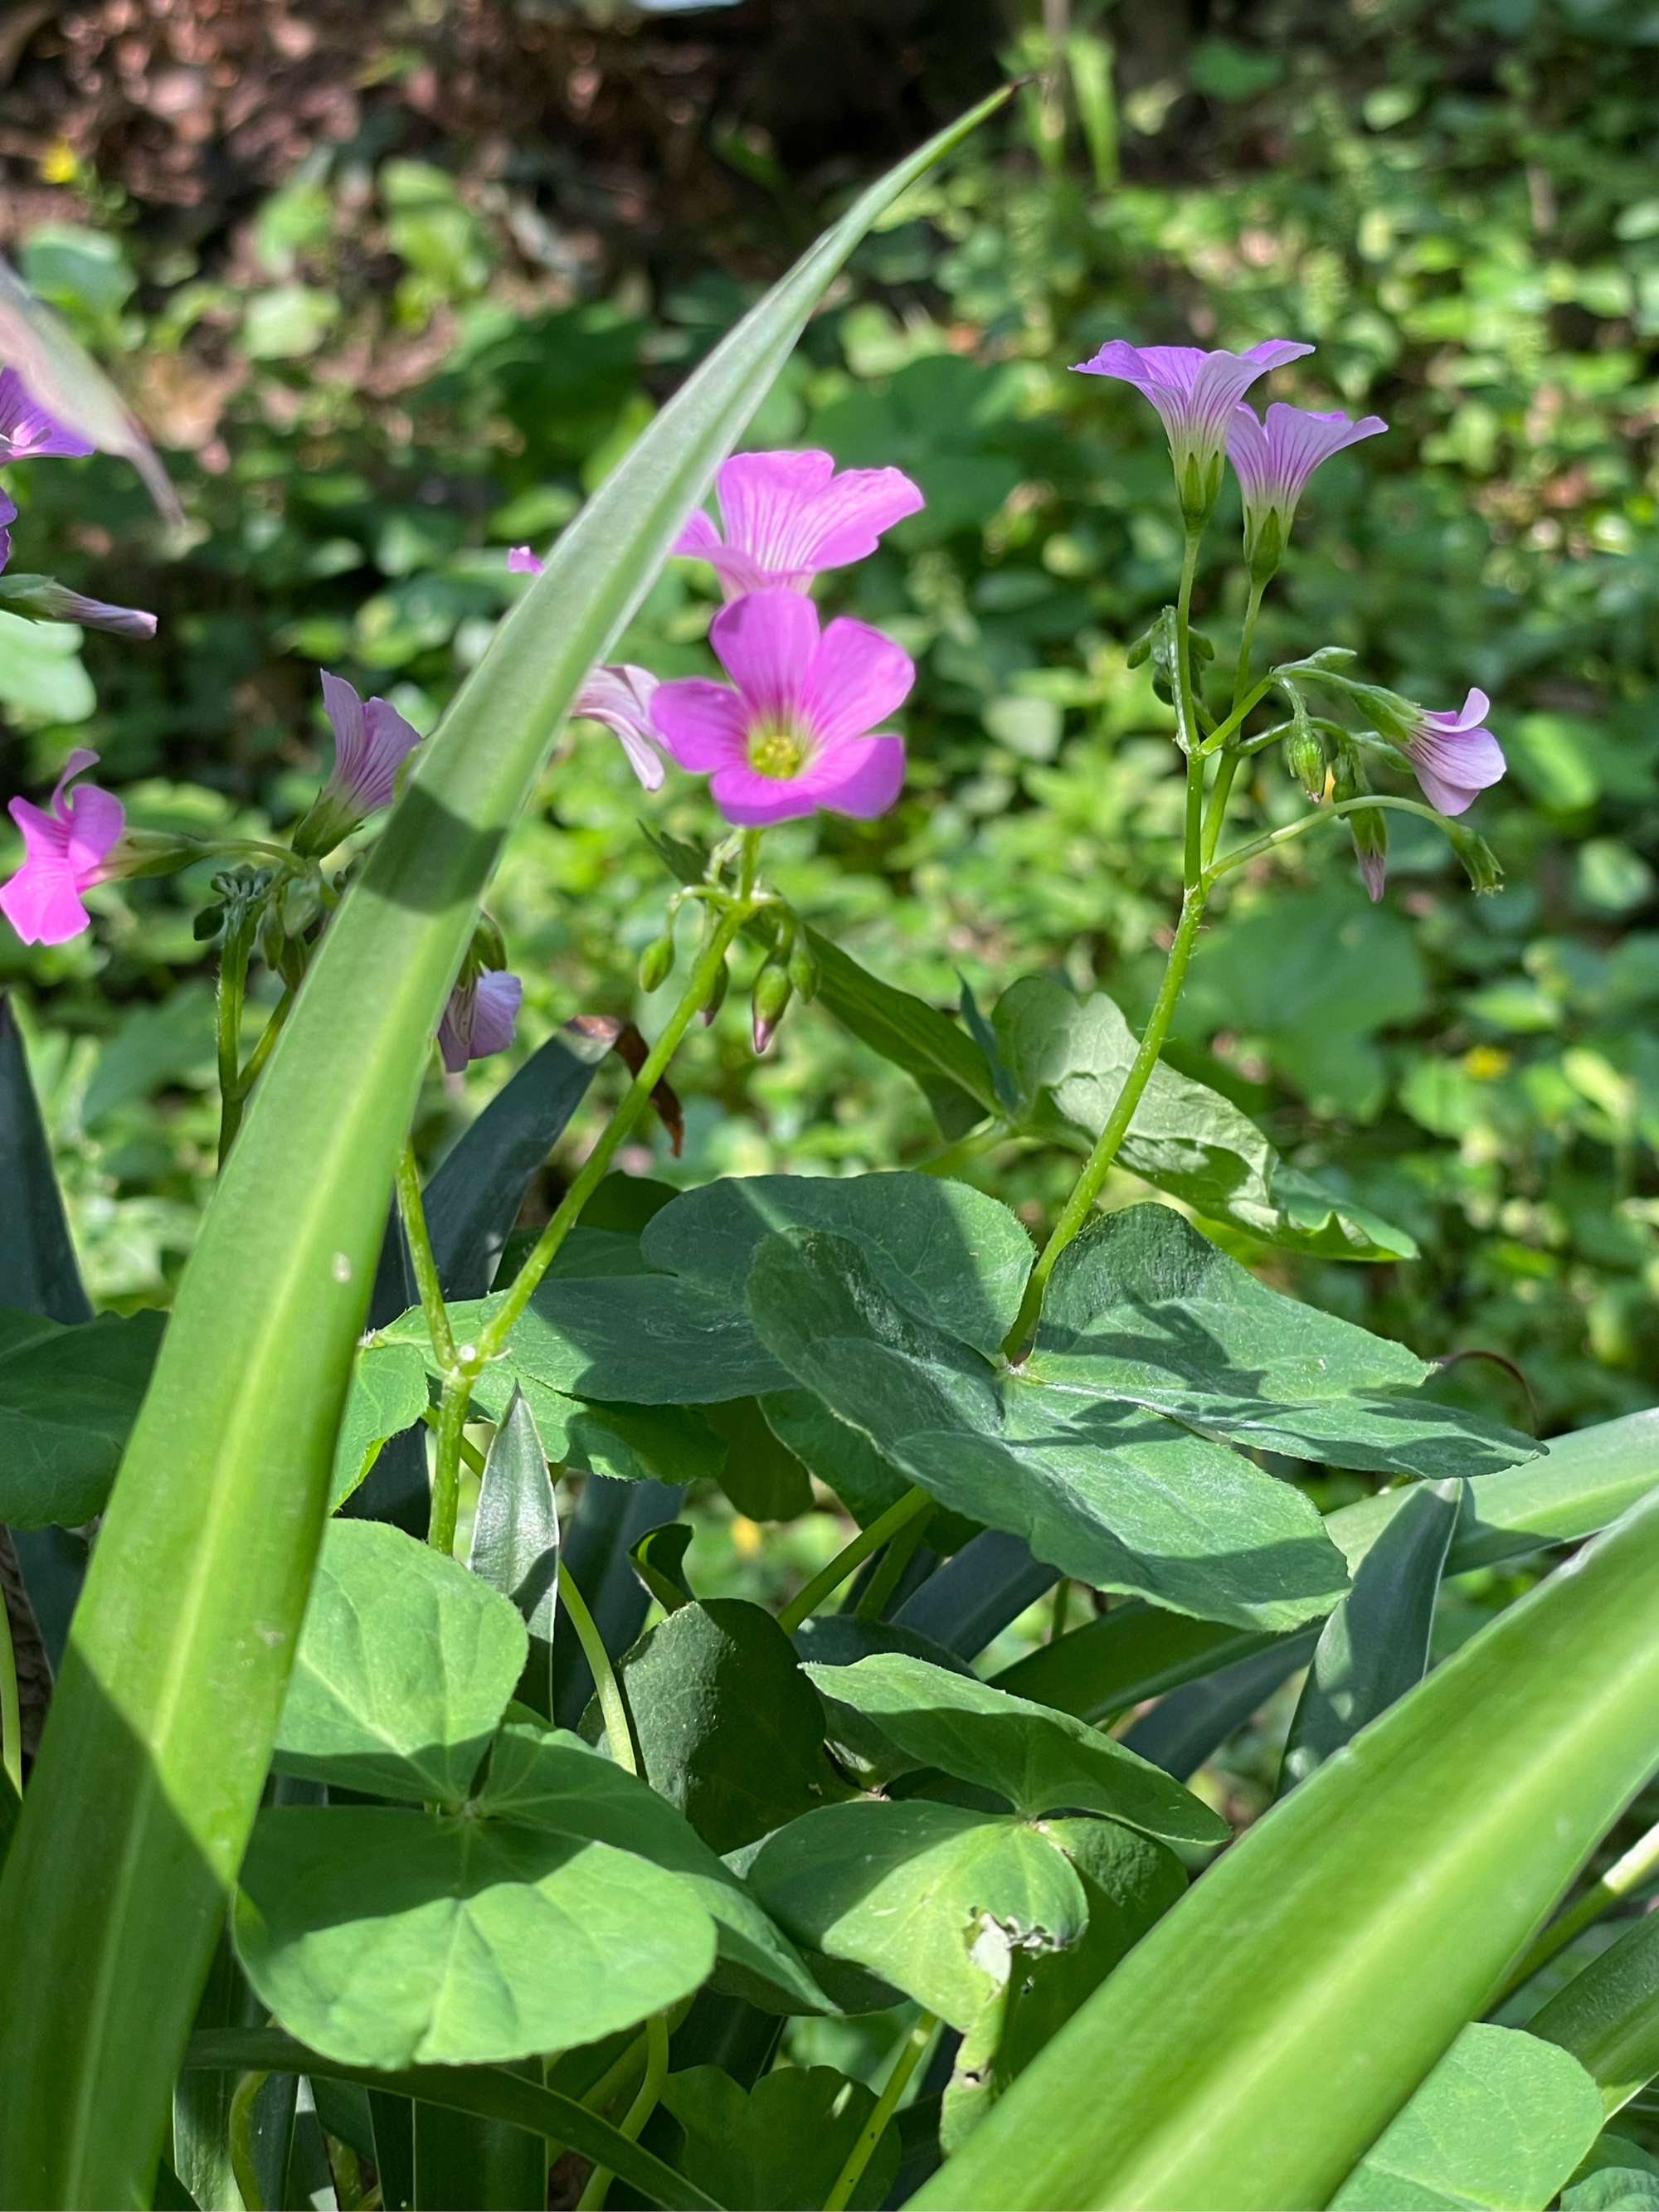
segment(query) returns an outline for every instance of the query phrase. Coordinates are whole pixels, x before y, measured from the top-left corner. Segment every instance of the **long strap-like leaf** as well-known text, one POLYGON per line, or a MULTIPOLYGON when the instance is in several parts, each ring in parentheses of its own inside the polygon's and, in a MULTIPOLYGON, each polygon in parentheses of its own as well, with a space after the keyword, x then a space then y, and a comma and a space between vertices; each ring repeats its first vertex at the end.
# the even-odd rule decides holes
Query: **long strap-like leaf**
POLYGON ((1564 1569, 1507 1611, 1277 1806, 1180 1901, 1063 2030, 915 2202, 919 2208, 1282 2208, 1322 2206, 1468 2020, 1479 2016, 1551 1908, 1659 1758, 1659 1496, 1651 1496, 1564 1569))
POLYGON ((713 353, 571 526, 428 743, 369 866, 334 920, 255 1097, 185 1276, 161 1360, 112 1496, 0 1895, 0 2203, 39 2206, 133 2203, 153 2177, 168 2092, 223 1902, 257 1806, 319 1537, 332 1443, 400 1146, 440 1010, 470 937, 478 896, 579 683, 637 605, 678 528, 784 362, 823 289, 867 228, 909 183, 997 104, 994 98, 938 136, 874 186, 713 353))
POLYGON ((417 2068, 394 2074, 344 2065, 319 2056, 278 2032, 264 2030, 199 2033, 191 2039, 185 2058, 186 2069, 279 2071, 348 2081, 522 2128, 568 2146, 609 2169, 669 2212, 718 2212, 714 2201, 692 2183, 577 2101, 500 2067, 417 2068))

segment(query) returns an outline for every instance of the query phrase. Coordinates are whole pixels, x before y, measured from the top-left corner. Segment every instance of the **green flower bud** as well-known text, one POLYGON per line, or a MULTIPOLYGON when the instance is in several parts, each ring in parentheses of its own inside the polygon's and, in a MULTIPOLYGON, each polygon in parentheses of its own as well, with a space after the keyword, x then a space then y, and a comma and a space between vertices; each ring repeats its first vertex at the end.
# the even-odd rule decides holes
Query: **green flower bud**
POLYGON ((1328 767, 1326 743, 1321 733, 1315 728, 1299 696, 1292 694, 1292 724, 1283 747, 1288 773, 1302 786, 1310 800, 1318 801, 1324 798, 1328 767))
POLYGON ((1490 847, 1478 833, 1455 822, 1447 822, 1445 825, 1449 842, 1467 875, 1471 889, 1478 895, 1491 895, 1501 886, 1504 870, 1490 847))
POLYGON ((723 959, 700 1010, 705 1025, 712 1024, 726 996, 730 980, 729 968, 723 959))
POLYGON ((795 993, 805 1002, 811 1002, 817 994, 822 981, 820 964, 804 931, 798 938, 788 956, 787 970, 789 981, 795 993))
POLYGON ((757 976, 751 996, 752 1032, 756 1054, 764 1054, 794 991, 787 969, 769 961, 757 976))
POLYGON ((675 946, 672 933, 666 933, 647 945, 640 958, 638 974, 641 988, 647 993, 655 992, 665 982, 672 973, 675 963, 675 946))

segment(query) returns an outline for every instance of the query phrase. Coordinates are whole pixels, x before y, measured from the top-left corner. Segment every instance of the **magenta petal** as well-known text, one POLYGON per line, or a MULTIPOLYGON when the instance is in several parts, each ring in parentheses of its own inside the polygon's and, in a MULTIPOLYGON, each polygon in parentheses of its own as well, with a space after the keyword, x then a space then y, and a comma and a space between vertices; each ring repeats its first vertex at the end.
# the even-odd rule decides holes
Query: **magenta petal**
POLYGON ((544 573, 545 564, 527 544, 510 547, 507 558, 507 568, 510 574, 539 575, 544 573))
POLYGON ((848 617, 830 622, 814 656, 800 695, 801 714, 816 746, 830 750, 864 735, 890 715, 908 696, 915 679, 915 665, 903 650, 872 627, 848 617))
POLYGON ((721 545, 720 535, 710 517, 699 508, 690 518, 670 550, 673 555, 687 557, 711 558, 721 545))
POLYGON ((750 714, 741 697, 728 687, 708 678, 675 679, 659 684, 652 699, 652 714, 656 728, 678 765, 694 773, 709 773, 746 759, 750 714))
POLYGON ((82 457, 94 453, 94 444, 63 425, 32 397, 14 368, 0 371, 0 459, 50 457, 82 457))
POLYGON ((60 811, 65 826, 67 861, 77 884, 82 887, 96 879, 100 865, 121 834, 125 823, 125 810, 120 799, 94 786, 82 786, 72 793, 60 811))
POLYGON ((900 794, 905 773, 904 741, 893 734, 857 738, 819 756, 798 781, 796 787, 811 793, 813 805, 861 819, 872 819, 888 811, 900 794))
POLYGON ((784 574, 801 565, 793 550, 800 509, 829 485, 834 473, 834 459, 823 451, 750 453, 732 456, 719 469, 716 482, 726 543, 748 555, 763 571, 784 574))
POLYGON ((806 777, 781 778, 764 775, 743 761, 718 768, 711 777, 710 790, 716 803, 727 820, 739 828, 763 826, 811 814, 821 803, 807 787, 806 777))
POLYGON ((750 593, 723 608, 710 627, 710 643, 738 687, 750 711, 750 719, 787 724, 795 715, 819 640, 818 617, 811 602, 795 592, 774 589, 750 593))
POLYGON ((0 909, 24 944, 59 945, 88 927, 90 918, 81 900, 68 866, 32 857, 4 886, 0 888, 0 909))

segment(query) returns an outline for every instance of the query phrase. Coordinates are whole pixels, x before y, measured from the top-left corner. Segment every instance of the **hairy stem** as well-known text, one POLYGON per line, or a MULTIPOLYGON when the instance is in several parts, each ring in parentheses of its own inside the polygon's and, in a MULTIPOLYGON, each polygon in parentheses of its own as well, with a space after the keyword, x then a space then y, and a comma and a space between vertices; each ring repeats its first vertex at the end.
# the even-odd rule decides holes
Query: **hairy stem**
POLYGON ((927 1492, 915 1486, 857 1535, 805 1585, 778 1617, 785 1633, 793 1633, 871 1554, 897 1534, 913 1519, 932 1509, 933 1502, 927 1492))
POLYGON ((1188 523, 1176 608, 1176 702, 1178 741, 1188 760, 1183 880, 1189 888, 1196 883, 1202 865, 1200 850, 1204 791, 1204 769, 1200 731, 1192 679, 1190 653, 1190 605, 1202 526, 1188 523))
POLYGON ((439 1367, 447 1378, 457 1365, 456 1349, 425 1217, 419 1172, 412 1146, 405 1143, 396 1172, 396 1192, 400 1216, 410 1252, 421 1303, 439 1367))
POLYGON ((1202 878, 1184 895, 1182 913, 1157 999, 1137 1054, 1097 1141, 1029 1279, 1017 1318, 1004 1344, 1005 1354, 1013 1359, 1023 1351, 1037 1320, 1047 1284, 1060 1255, 1079 1232, 1091 1214, 1156 1065, 1176 1004, 1205 908, 1208 884, 1202 878))
POLYGON ((592 1615, 567 1567, 558 1576, 558 1598, 568 1612, 592 1674, 613 1761, 636 1776, 640 1771, 640 1759, 627 1707, 613 1665, 592 1615))
POLYGON ((464 1433, 473 1383, 472 1376, 458 1373, 446 1384, 439 1410, 428 1536, 428 1545, 447 1554, 453 1553, 459 1510, 460 1468, 465 1441, 464 1433))
POLYGON ((240 1066, 240 1028, 246 994, 246 976, 258 916, 237 908, 228 927, 220 963, 216 1011, 217 1072, 222 1100, 218 1159, 221 1170, 240 1127, 246 1094, 240 1066))
POLYGON ((896 2058, 884 2086, 825 2202, 823 2212, 844 2212, 918 2063, 930 2042, 937 2023, 934 2016, 925 2011, 920 2014, 896 2058))

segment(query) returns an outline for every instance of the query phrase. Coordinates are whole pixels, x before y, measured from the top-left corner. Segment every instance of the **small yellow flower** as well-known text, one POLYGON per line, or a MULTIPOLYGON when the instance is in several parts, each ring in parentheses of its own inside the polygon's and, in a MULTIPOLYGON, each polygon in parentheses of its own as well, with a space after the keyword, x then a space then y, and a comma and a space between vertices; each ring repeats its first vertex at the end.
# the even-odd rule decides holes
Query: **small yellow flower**
POLYGON ((79 169, 78 158, 66 140, 60 136, 48 148, 40 161, 40 173, 44 181, 55 185, 67 185, 74 182, 79 169))
POLYGON ((1462 1064, 1466 1073, 1473 1079, 1478 1081, 1493 1080, 1504 1075, 1510 1066, 1510 1055, 1507 1051, 1492 1045, 1481 1044, 1472 1048, 1463 1057, 1462 1064))

